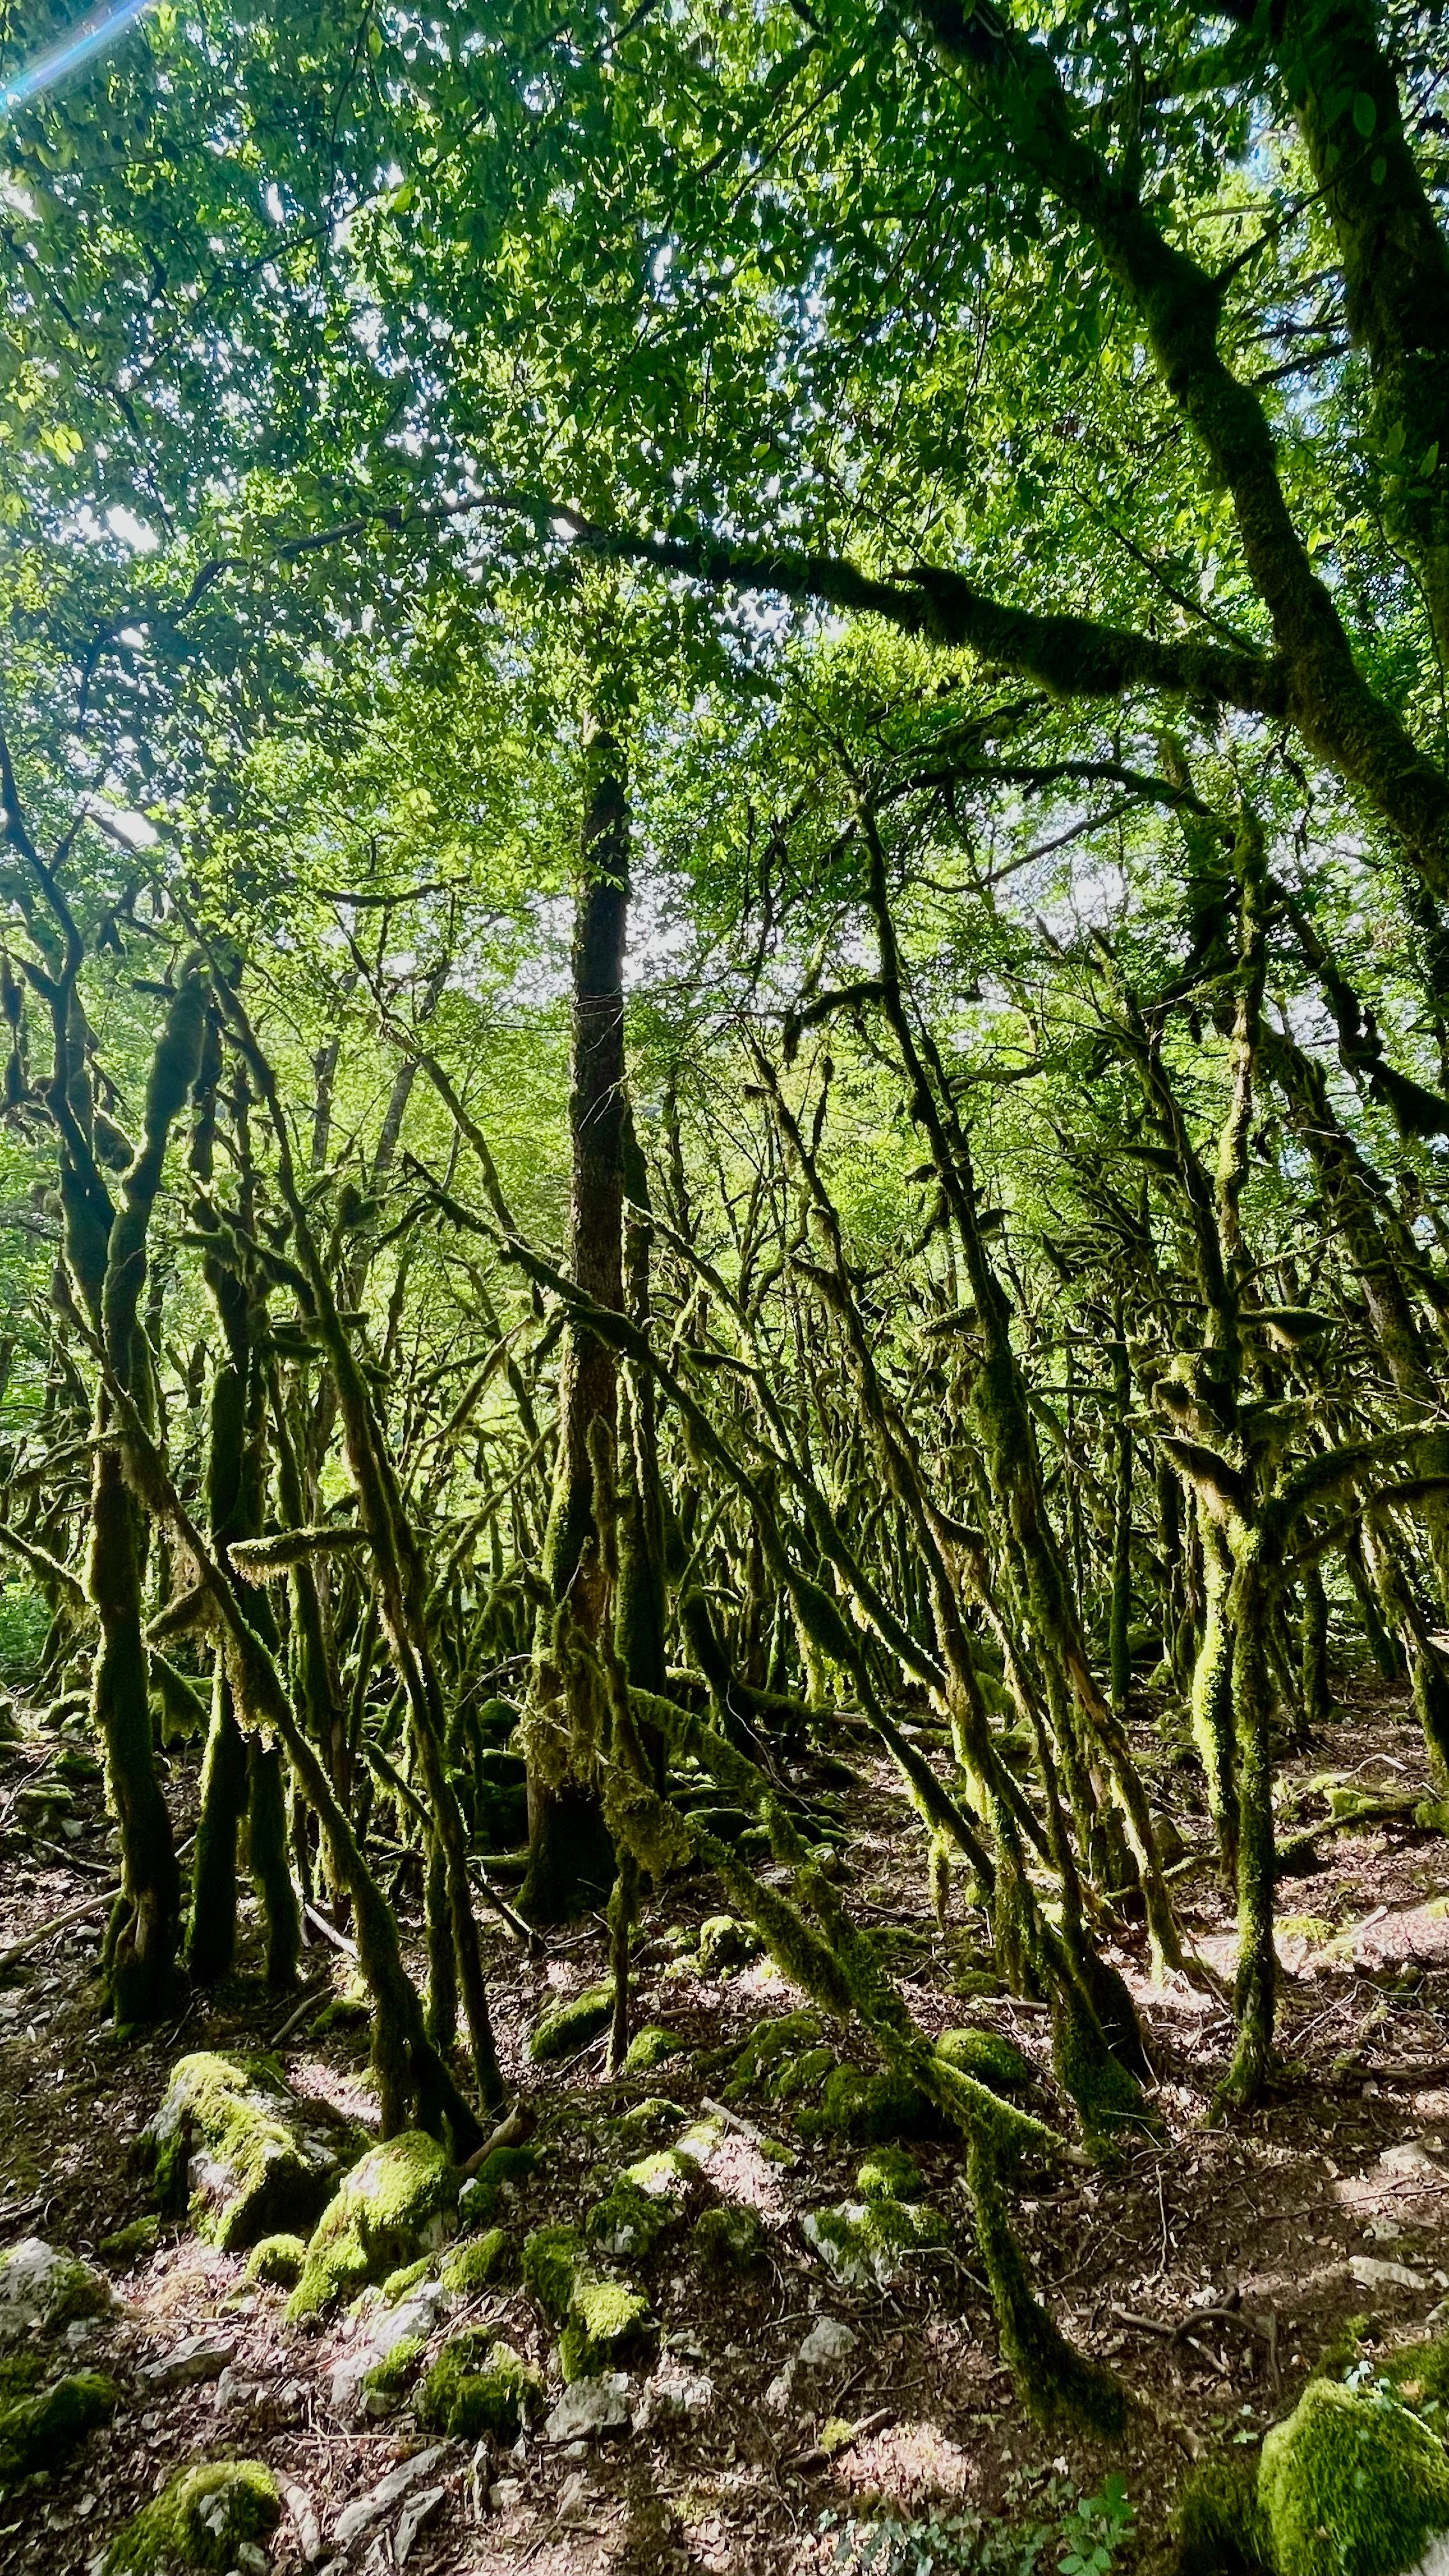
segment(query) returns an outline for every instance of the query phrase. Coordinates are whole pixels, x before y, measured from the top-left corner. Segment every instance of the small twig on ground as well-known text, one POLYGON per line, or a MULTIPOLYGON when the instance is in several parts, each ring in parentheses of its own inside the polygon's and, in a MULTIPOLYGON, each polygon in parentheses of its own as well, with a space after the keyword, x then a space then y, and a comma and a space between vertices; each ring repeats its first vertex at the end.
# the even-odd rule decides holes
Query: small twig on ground
POLYGON ((306 1917, 323 1936, 346 1956, 355 1961, 358 1955, 356 1944, 347 1936, 341 1932, 309 1901, 304 1901, 303 1911, 306 1917))
POLYGON ((64 1929, 102 1912, 123 1893, 121 1886, 116 1884, 51 1918, 0 1952, 0 1976, 12 1965, 64 1929))
POLYGON ((830 2451, 816 2445, 781 2462, 780 2467, 787 2472, 801 2474, 823 2466, 875 2432, 882 2430, 895 2421, 896 2409, 887 2406, 866 2417, 854 2427, 848 2439, 830 2451))

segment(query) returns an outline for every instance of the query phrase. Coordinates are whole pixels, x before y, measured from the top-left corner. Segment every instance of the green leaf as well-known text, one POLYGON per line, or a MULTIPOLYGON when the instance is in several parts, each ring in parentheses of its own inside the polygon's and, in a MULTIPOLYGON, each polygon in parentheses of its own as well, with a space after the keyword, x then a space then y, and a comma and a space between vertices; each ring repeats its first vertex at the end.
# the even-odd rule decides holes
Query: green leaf
POLYGON ((1356 130, 1365 141, 1374 134, 1377 120, 1377 113, 1375 104, 1370 94, 1360 91, 1355 94, 1353 101, 1353 120, 1356 130))

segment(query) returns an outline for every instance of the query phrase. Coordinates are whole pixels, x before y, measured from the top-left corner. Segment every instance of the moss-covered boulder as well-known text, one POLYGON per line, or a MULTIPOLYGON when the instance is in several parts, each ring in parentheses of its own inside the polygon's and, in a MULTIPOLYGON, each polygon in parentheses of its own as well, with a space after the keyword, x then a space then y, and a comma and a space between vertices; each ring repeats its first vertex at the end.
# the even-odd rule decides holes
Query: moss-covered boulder
POLYGON ((157 2249, 161 2231, 161 2220, 153 2213, 142 2216, 103 2238, 97 2250, 104 2261, 118 2268, 128 2269, 145 2260, 157 2249))
POLYGON ((440 2246, 451 2231, 457 2200, 457 2176, 443 2147, 425 2132, 410 2130, 374 2148, 347 2174, 323 2213, 308 2245, 305 2267, 286 2309, 292 2323, 312 2319, 371 2282, 381 2281, 398 2266, 440 2246))
POLYGON ((847 2139, 865 2144, 939 2135, 940 2115, 924 2093, 907 2079, 889 2070, 869 2075, 850 2067, 837 2065, 825 2082, 818 2111, 797 2113, 797 2122, 803 2134, 847 2139))
POLYGON ((1272 2542, 1258 2501, 1256 2462, 1242 2456, 1205 2464, 1186 2481, 1176 2506, 1171 2576, 1270 2576, 1268 2553, 1272 2542))
POLYGON ((459 2196, 459 2220, 464 2227, 475 2227, 493 2220, 516 2201, 540 2160, 540 2149, 530 2144, 497 2147, 489 2154, 464 2184, 459 2196))
POLYGON ((949 2244, 952 2234, 946 2222, 934 2211, 892 2200, 852 2203, 806 2213, 801 2223, 805 2239, 841 2285, 849 2288, 886 2287, 902 2276, 920 2256, 949 2244))
POLYGON ((307 2249, 304 2239, 291 2233, 277 2233, 258 2240, 249 2253, 244 2268, 244 2277, 249 2282, 289 2288, 295 2285, 305 2268, 307 2249))
POLYGON ((1264 2439, 1256 2496, 1267 2529, 1276 2576, 1402 2576, 1417 2565, 1431 2539, 1449 2531, 1449 2458, 1431 2430, 1387 2386, 1350 2387, 1319 2380, 1309 2385, 1293 2414, 1264 2439))
POLYGON ((78 2320, 102 2317, 114 2306, 114 2294, 104 2276, 80 2258, 34 2237, 22 2239, 0 2259, 0 2347, 13 2345, 37 2335, 50 2335, 78 2320))
POLYGON ((0 2407, 0 2485, 8 2485, 35 2472, 51 2468, 93 2427, 109 2419, 118 2402, 118 2392, 110 2379, 89 2370, 63 2376, 50 2387, 32 2394, 12 2395, 0 2407))
POLYGON ((543 2385, 539 2376, 509 2344, 495 2338, 489 2329, 466 2330, 448 2340, 419 2387, 415 2407, 422 2424, 451 2438, 474 2441, 488 2434, 501 2441, 511 2442, 523 2431, 543 2401, 543 2385))
POLYGON ((280 2519, 280 2499, 274 2478, 265 2464, 254 2461, 221 2461, 196 2465, 177 2472, 158 2496, 125 2525, 101 2560, 103 2576, 189 2576, 221 2576, 236 2566, 242 2545, 264 2543, 280 2519))
POLYGON ((771 2071, 767 2085, 771 2099, 783 2105, 803 2100, 818 2093, 839 2065, 837 2051, 822 2043, 782 2058, 771 2071))
POLYGON ((1000 2033, 980 2028, 958 2028, 945 2031, 934 2044, 934 2054, 991 2089, 1008 2093, 1022 2089, 1033 2081, 1034 2069, 1022 2051, 1000 2033))
POLYGON ((695 1960, 696 1971, 704 1977, 716 1977, 741 1966, 760 1954, 763 1944, 755 1932, 731 1915, 719 1914, 706 1919, 700 1928, 695 1960))
POLYGON ((458 2245, 445 2259, 439 2276, 442 2288, 453 2296, 472 2296, 485 2288, 507 2279, 514 2267, 514 2248, 507 2233, 502 2227, 495 2227, 458 2245))
POLYGON ((663 2237, 684 2220, 690 2199, 696 2199, 703 2183, 699 2163, 675 2147, 637 2160, 619 2174, 606 2194, 587 2211, 584 2224, 585 2241, 604 2252, 646 2261, 663 2237))
POLYGON ((723 2202, 704 2211, 694 2225, 691 2241, 697 2261, 705 2271, 723 2274, 747 2271, 763 2263, 768 2242, 766 2229, 757 2212, 745 2203, 723 2202))
MULTIPOLYGON (((766 2019, 754 2026, 735 2060, 730 2080, 725 2089, 727 2099, 737 2098, 779 2065, 818 2045, 823 2037, 823 2024, 816 2014, 805 2011, 766 2019)), ((834 2058, 826 2051, 827 2064, 822 2075, 834 2058)))
POLYGON ((614 2008, 614 1990, 611 1983, 587 1988, 575 1996, 546 2010, 535 2024, 527 2043, 530 2056, 537 2063, 557 2062, 577 2054, 610 2026, 614 2008))
POLYGON ((558 2358, 563 2380, 593 2379, 635 2361, 651 2358, 657 2341, 657 2329, 645 2294, 628 2282, 595 2274, 582 2267, 576 2269, 568 2313, 559 2339, 558 2358))
POLYGON ((685 2049, 686 2044, 682 2037, 661 2025, 650 2024, 635 2033, 625 2055, 623 2071, 629 2075, 646 2072, 685 2049))
POLYGON ((578 2232, 568 2225, 554 2224, 533 2231, 523 2245, 521 2261, 522 2281, 546 2318, 560 2325, 568 2311, 582 2246, 578 2232))
POLYGON ((918 2166, 906 2151, 892 2144, 876 2148, 863 2162, 857 2174, 857 2192, 865 2203, 890 2201, 908 2204, 919 2200, 925 2188, 924 2179, 918 2166))
POLYGON ((199 2233, 226 2251, 242 2250, 269 2233, 310 2229, 325 2209, 347 2157, 348 2133, 303 2108, 276 2061, 267 2058, 237 2059, 202 2051, 177 2062, 161 2104, 144 2137, 162 2206, 178 2210, 186 2206, 199 2233))
POLYGON ((396 2412, 418 2378, 427 2350, 425 2339, 420 2336, 403 2336, 362 2373, 360 2393, 364 2413, 376 2417, 396 2412))

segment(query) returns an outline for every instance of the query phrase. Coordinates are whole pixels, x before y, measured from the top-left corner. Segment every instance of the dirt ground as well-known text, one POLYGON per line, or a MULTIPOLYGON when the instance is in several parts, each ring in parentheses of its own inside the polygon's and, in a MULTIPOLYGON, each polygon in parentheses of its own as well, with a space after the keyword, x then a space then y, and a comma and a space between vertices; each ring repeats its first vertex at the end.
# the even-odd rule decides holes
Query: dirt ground
MULTIPOLYGON (((1266 2108, 1227 2127, 1208 2120, 1229 2047, 1228 2014, 1209 1992, 1151 1987, 1135 1935, 1115 1955, 1136 1994, 1157 2066, 1165 2142, 1143 2141, 1105 2169, 1067 2169, 1022 2205, 1021 2228, 1040 2289, 1075 2340, 1119 2369, 1143 2402, 1112 2449, 1043 2437, 1019 2409, 1000 2364, 954 2145, 913 2145, 934 2207, 960 2226, 887 2291, 841 2290, 801 2235, 802 2214, 848 2197, 861 2153, 804 2142, 765 2091, 733 2104, 709 2177, 721 2194, 754 2202, 768 2230, 768 2264, 722 2290, 667 2248, 646 2276, 669 2360, 712 2384, 706 2411, 576 2447, 531 2435, 514 2454, 447 2445, 428 2482, 444 2490, 405 2554, 412 2576, 638 2576, 683 2569, 719 2576, 830 2565, 835 2544, 821 2517, 963 2500, 990 2511, 1064 2475, 1090 2490, 1118 2469, 1137 2512, 1136 2564, 1151 2566, 1168 2530, 1172 2497, 1196 2450, 1258 2439, 1353 2317, 1395 2341, 1449 2304, 1449 1873, 1443 1839, 1404 1820, 1321 1838, 1316 1869, 1282 1888, 1283 2078, 1266 2108), (822 2317, 855 2338, 831 2363, 786 2370, 822 2317), (817 2436, 833 2418, 865 2429, 827 2461, 817 2436), (795 2151, 788 2164, 761 2153, 762 2137, 795 2151)), ((287 2487, 273 2564, 385 2571, 398 2566, 396 2516, 369 2528, 343 2560, 329 2540, 341 2511, 423 2443, 407 2413, 362 2429, 332 2409, 329 2381, 350 2329, 306 2337, 283 2324, 284 2292, 244 2285, 241 2266, 175 2223, 137 2267, 114 2276, 124 2309, 87 2347, 123 2384, 123 2408, 54 2478, 0 2503, 0 2571, 78 2572, 177 2465, 210 2456, 263 2458, 287 2487), (162 2392, 145 2375, 186 2337, 205 2333, 235 2347, 224 2377, 162 2392)), ((0 1970, 0 2250, 29 2234, 84 2254, 150 2206, 136 2143, 177 2057, 195 2048, 279 2046, 296 2090, 370 2117, 365 2035, 317 2042, 297 2001, 240 1976, 143 2040, 117 2043, 101 2015, 94 1971, 103 1915, 95 1909, 0 1970)), ((581 1926, 536 1959, 487 1916, 491 1988, 505 2072, 536 2104, 545 2151, 517 2212, 517 2230, 580 2214, 608 2145, 599 2123, 645 2093, 665 2094, 693 2117, 729 2082, 729 2046, 803 2000, 763 1961, 712 1982, 677 1970, 668 1932, 718 1909, 704 1880, 673 1885, 645 1923, 635 2019, 667 2023, 698 2053, 619 2089, 604 2082, 601 2043, 557 2073, 532 2068, 523 2043, 541 2005, 600 1977, 603 1926, 581 1926)), ((868 1790, 851 1795, 845 1883, 866 1922, 896 1931, 903 1993, 928 2032, 972 2022, 1010 2036, 1038 2070, 1032 2107, 1067 2130, 1040 2010, 962 1988, 982 1930, 955 1909, 944 1935, 929 1913, 920 1835, 884 1770, 868 1765, 868 1790)), ((98 1782, 80 1787, 68 1816, 37 1805, 56 1740, 25 1727, 0 1758, 0 1948, 105 1892, 114 1863, 98 1782)), ((1399 1703, 1364 1680, 1340 1683, 1341 1718, 1283 1771, 1282 1836, 1325 1819, 1320 1775, 1392 1796, 1425 1789, 1422 1742, 1399 1703)), ((1161 1809, 1183 1838, 1178 1897, 1188 1937, 1220 1973, 1231 1970, 1231 1913, 1209 1865, 1192 1760, 1141 1725, 1137 1740, 1161 1809)), ((480 2296, 448 2323, 486 2321, 546 2366, 550 2344, 521 2290, 480 2296)), ((347 1980, 347 1959, 322 1941, 303 1964, 317 2006, 347 1980)), ((178 1818, 195 1807, 191 1756, 174 1757, 169 1789, 178 1818)))

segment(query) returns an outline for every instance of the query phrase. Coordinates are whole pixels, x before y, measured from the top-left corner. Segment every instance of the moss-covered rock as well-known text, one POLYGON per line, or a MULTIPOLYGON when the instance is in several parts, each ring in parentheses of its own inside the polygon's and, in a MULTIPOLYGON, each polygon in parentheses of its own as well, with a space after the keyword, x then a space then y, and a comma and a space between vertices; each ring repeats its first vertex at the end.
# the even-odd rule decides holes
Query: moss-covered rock
POLYGON ((1033 2082, 1034 2070, 1022 2051, 1000 2033, 979 2028, 962 2028, 945 2031, 934 2044, 934 2054, 993 2090, 1008 2092, 1018 2090, 1033 2082))
POLYGON ((364 2411, 372 2415, 387 2414, 401 2404, 417 2378, 426 2355, 426 2342, 422 2336, 403 2336, 362 2374, 361 2389, 364 2411))
POLYGON ((118 2403, 118 2392, 110 2379, 89 2370, 66 2375, 43 2392, 12 2397, 0 2409, 0 2486, 56 2464, 90 2429, 108 2419, 118 2403))
POLYGON ((781 2059, 769 2076, 767 2088, 771 2099, 783 2105, 818 2092, 838 2066, 837 2052, 826 2044, 820 2044, 781 2059))
POLYGON ((1416 2565, 1431 2538, 1449 2530, 1449 2457, 1428 2427, 1387 2387, 1347 2387, 1319 2380, 1309 2384, 1293 2415, 1271 2430, 1262 2447, 1257 2490, 1277 2576, 1401 2576, 1416 2565))
POLYGON ((618 2175, 607 2193, 587 2213, 583 2230, 588 2243, 608 2253, 646 2260, 664 2236, 683 2221, 689 2200, 698 2194, 703 2179, 696 2160, 675 2147, 640 2159, 618 2175))
POLYGON ((768 2019, 754 2026, 735 2060, 727 2095, 732 2095, 735 2086, 745 2090, 778 2064, 816 2046, 823 2037, 823 2024, 817 2015, 804 2011, 768 2019))
POLYGON ((598 2377, 631 2361, 647 2358, 653 2351, 657 2332, 646 2296, 630 2283, 592 2273, 581 2267, 576 2270, 568 2312, 559 2340, 558 2359, 564 2381, 598 2377))
POLYGON ((826 2080, 818 2111, 797 2113, 797 2123, 803 2134, 840 2137, 865 2144, 939 2135, 941 2122, 935 2107, 917 2086, 890 2070, 867 2075, 854 2068, 836 2065, 826 2080))
POLYGON ((292 2323, 308 2320, 425 2251, 435 2250, 449 2234, 457 2199, 457 2176, 442 2146, 424 2132, 410 2130, 372 2149, 346 2176, 321 2217, 309 2243, 304 2270, 286 2309, 292 2323))
POLYGON ((699 1974, 706 1977, 715 1977, 739 1967, 760 1954, 763 1944, 755 1932, 731 1915, 719 1914, 706 1919, 700 1928, 695 1964, 699 1974))
POLYGON ((318 2014, 313 2025, 314 2032, 319 2035, 364 2034, 370 2029, 375 2008, 371 1996, 361 1984, 349 1987, 329 2001, 318 2014))
POLYGON ((464 2227, 474 2227, 494 2220, 501 2211, 517 2200, 540 2161, 540 2150, 531 2143, 495 2148, 463 2185, 459 2198, 459 2218, 464 2227))
POLYGON ((610 2026, 614 2007, 614 1990, 611 1983, 594 1986, 544 2012, 528 2037, 529 2056, 537 2063, 555 2062, 575 2055, 610 2026))
POLYGON ((103 2316, 114 2306, 114 2295, 106 2278, 82 2259, 33 2237, 22 2239, 0 2259, 0 2346, 17 2343, 33 2335, 50 2335, 79 2320, 103 2316))
POLYGON ((682 2037, 661 2025, 650 2024, 635 2033, 626 2052, 623 2070, 625 2074, 645 2073, 684 2050, 687 2045, 682 2037))
POLYGON ((513 2246, 507 2233, 502 2227, 496 2227, 457 2246, 444 2261, 440 2275, 443 2289, 454 2296, 471 2296, 486 2287, 507 2279, 513 2267, 513 2246))
POLYGON ((431 2257, 425 2254, 388 2274, 381 2285, 382 2300, 389 2305, 396 2305, 406 2298, 410 2292, 428 2277, 433 2267, 431 2257))
POLYGON ((1270 2576, 1270 2535, 1257 2498, 1257 2463, 1242 2456, 1204 2465, 1187 2480, 1179 2497, 1175 2514, 1171 2576, 1270 2576))
POLYGON ((345 2160, 345 2134, 304 2111, 274 2059, 241 2060, 203 2051, 181 2059, 173 2070, 162 2103, 144 2136, 162 2206, 173 2209, 187 2207, 199 2233, 226 2251, 239 2251, 266 2234, 310 2228, 325 2209, 345 2160))
POLYGON ((559 2325, 566 2316, 572 2295, 575 2274, 582 2248, 578 2232, 570 2226, 554 2224, 535 2230, 526 2239, 522 2250, 521 2269, 523 2282, 546 2318, 559 2325))
POLYGON ((296 2284, 305 2268, 307 2249, 304 2239, 291 2233, 277 2233, 261 2239, 251 2248, 244 2269, 244 2278, 250 2282, 289 2288, 296 2284))
POLYGON ((901 2277, 917 2256, 950 2243, 952 2231, 935 2211, 890 2200, 846 2204, 805 2214, 801 2224, 804 2237, 842 2286, 853 2288, 885 2287, 901 2277))
POLYGON ((766 2230, 756 2210, 745 2204, 728 2202, 706 2209, 695 2223, 691 2240, 697 2260, 705 2270, 723 2273, 753 2269, 763 2261, 768 2240, 766 2230))
MULTIPOLYGON (((1449 2440, 1449 2335, 1405 2345, 1380 2360, 1376 2375, 1386 2380, 1406 2405, 1425 2416, 1444 2439, 1449 2440)), ((1362 2325, 1365 2320, 1350 2321, 1362 2325)))
POLYGON ((415 2402, 419 2420, 428 2428, 455 2439, 476 2440, 487 2434, 510 2443, 523 2431, 543 2400, 543 2385, 539 2376, 509 2344, 495 2338, 488 2329, 475 2327, 450 2338, 422 2382, 415 2402))
POLYGON ((127 2523, 110 2545, 102 2561, 104 2576, 177 2576, 177 2571, 197 2571, 199 2576, 221 2576, 236 2565, 241 2544, 264 2542, 280 2519, 280 2497, 270 2470, 263 2463, 222 2461, 196 2465, 177 2472, 158 2496, 127 2523))
POLYGON ((651 2095, 642 2099, 619 2117, 615 2130, 621 2145, 632 2145, 668 2129, 681 2129, 685 2124, 688 2116, 683 2106, 666 2097, 651 2095))
POLYGON ((889 2201, 911 2204, 920 2198, 925 2187, 923 2177, 915 2161, 900 2147, 885 2145, 874 2150, 861 2164, 857 2177, 857 2189, 861 2200, 867 2203, 889 2201))
POLYGON ((113 2232, 101 2240, 98 2250, 103 2260, 120 2268, 129 2268, 146 2259, 154 2252, 159 2241, 161 2225, 158 2215, 148 2214, 113 2232))

